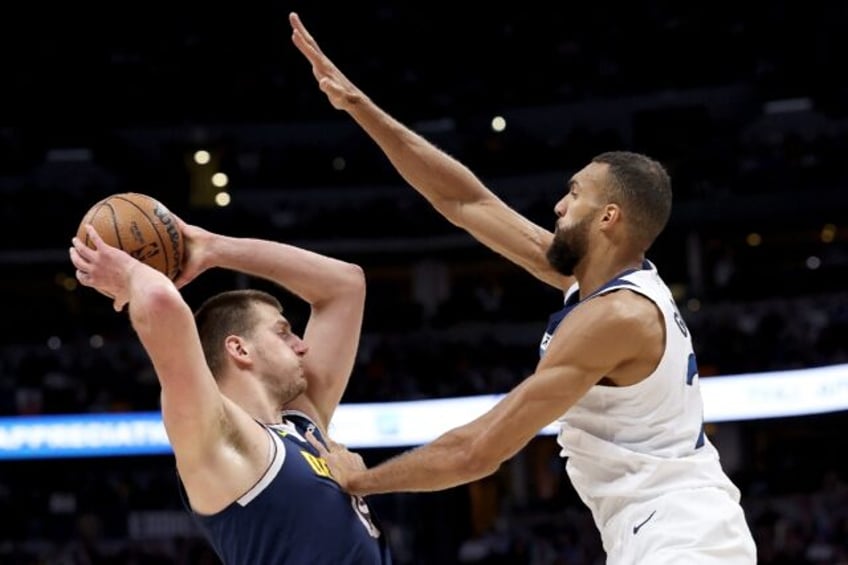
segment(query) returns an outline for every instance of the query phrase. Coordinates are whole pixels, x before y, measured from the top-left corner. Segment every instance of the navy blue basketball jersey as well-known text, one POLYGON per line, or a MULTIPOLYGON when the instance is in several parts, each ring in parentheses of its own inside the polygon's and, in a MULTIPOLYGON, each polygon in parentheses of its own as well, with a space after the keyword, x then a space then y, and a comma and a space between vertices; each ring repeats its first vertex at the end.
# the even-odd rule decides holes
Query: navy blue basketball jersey
POLYGON ((326 463, 304 436, 310 429, 318 440, 324 442, 320 432, 304 414, 297 412, 284 413, 284 424, 264 426, 273 445, 271 462, 266 472, 256 485, 231 505, 215 515, 200 515, 191 511, 185 496, 184 501, 218 555, 226 565, 331 565, 348 564, 352 565, 391 564, 391 559, 384 533, 379 528, 364 499, 344 492, 332 477, 326 463))

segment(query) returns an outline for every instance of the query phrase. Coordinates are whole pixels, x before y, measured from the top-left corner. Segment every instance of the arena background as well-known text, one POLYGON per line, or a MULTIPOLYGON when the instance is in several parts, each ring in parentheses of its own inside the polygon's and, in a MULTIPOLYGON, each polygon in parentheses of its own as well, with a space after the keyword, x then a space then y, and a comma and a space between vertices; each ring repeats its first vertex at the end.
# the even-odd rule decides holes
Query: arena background
MULTIPOLYGON (((331 58, 377 102, 467 164, 509 203, 542 225, 553 225, 553 208, 569 175, 600 151, 632 148, 664 161, 674 177, 675 203, 671 224, 649 254, 673 288, 694 337, 702 379, 848 363, 848 191, 844 4, 703 4, 669 2, 490 5, 475 7, 436 2, 408 4, 367 1, 227 4, 39 5, 4 7, 0 37, 0 218, 3 318, 0 352, 0 417, 156 411, 159 387, 126 322, 99 294, 75 286, 66 249, 83 213, 93 202, 113 192, 136 191, 155 195, 188 221, 232 235, 276 238, 362 264, 370 290, 361 353, 344 403, 432 399, 505 392, 532 371, 544 322, 562 298, 441 219, 400 177, 347 116, 332 110, 291 42, 286 13, 297 9, 331 58), (210 171, 226 173, 230 205, 217 207, 210 171), (211 163, 201 167, 191 160, 197 150, 210 151, 211 163), (507 128, 492 130, 499 115, 507 128)), ((216 562, 178 504, 172 459, 166 455, 0 460, 0 563, 196 564, 216 562)), ((486 563, 583 565, 603 563, 598 534, 566 478, 552 437, 539 437, 491 478, 440 493, 374 497, 400 564, 486 563)), ((742 494, 763 564, 848 563, 848 496, 845 446, 846 412, 714 423, 708 430, 742 494)), ((217 289, 264 283, 216 270, 184 289, 192 306, 217 289)), ((365 460, 375 464, 403 448, 364 449, 365 460)), ((287 312, 300 328, 306 311, 289 299, 287 312)))

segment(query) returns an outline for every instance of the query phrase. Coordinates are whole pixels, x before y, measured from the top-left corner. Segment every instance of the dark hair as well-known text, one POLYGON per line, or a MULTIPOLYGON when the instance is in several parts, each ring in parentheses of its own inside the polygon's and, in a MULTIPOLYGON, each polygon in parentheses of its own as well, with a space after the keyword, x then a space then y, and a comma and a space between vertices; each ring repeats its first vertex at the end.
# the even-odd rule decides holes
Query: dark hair
POLYGON ((625 217, 630 216, 629 224, 633 236, 637 238, 647 250, 667 224, 671 212, 672 200, 671 180, 668 173, 661 163, 642 154, 624 151, 614 151, 600 154, 591 160, 595 163, 607 163, 612 181, 609 186, 609 197, 614 200, 625 210, 625 217))
POLYGON ((249 289, 223 292, 209 298, 197 309, 194 315, 204 355, 211 372, 217 379, 225 361, 224 340, 231 335, 249 336, 253 329, 255 314, 254 306, 258 303, 268 304, 282 312, 282 306, 275 297, 263 291, 249 289))

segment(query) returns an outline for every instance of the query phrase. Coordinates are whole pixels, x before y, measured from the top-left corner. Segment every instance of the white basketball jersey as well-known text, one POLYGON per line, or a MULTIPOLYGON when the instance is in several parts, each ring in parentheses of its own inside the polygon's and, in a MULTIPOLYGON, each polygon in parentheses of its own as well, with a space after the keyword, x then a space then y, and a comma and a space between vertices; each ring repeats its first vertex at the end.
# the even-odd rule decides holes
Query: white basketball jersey
MULTIPOLYGON (((624 289, 641 294, 656 304, 665 320, 666 346, 656 371, 637 384, 625 387, 595 386, 561 417, 558 442, 562 447, 561 455, 567 458, 566 470, 578 494, 591 511, 599 530, 625 506, 677 490, 707 487, 717 487, 726 490, 734 500, 739 501, 739 492, 721 468, 718 453, 703 432, 703 410, 696 364, 690 335, 677 309, 671 293, 652 264, 646 261, 642 269, 627 271, 578 303, 576 283, 566 294, 566 307, 559 319, 567 324, 567 313, 581 303, 603 294, 624 289)), ((551 327, 542 342, 543 352, 555 328, 551 327)))

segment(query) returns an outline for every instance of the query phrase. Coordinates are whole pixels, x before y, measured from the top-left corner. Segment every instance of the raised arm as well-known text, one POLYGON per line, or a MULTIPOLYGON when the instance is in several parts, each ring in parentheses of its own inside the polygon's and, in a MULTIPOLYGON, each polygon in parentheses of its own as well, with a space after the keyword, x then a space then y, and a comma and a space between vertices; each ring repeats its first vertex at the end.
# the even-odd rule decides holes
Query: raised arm
POLYGON ((321 422, 326 428, 345 390, 353 368, 360 338, 366 289, 364 274, 359 266, 282 243, 250 238, 235 238, 218 235, 180 221, 181 228, 188 241, 188 267, 177 283, 180 287, 206 269, 216 267, 234 270, 275 282, 310 304, 311 312, 303 337, 310 349, 304 359, 304 367, 308 385, 306 393, 290 407, 304 411, 321 422))
POLYGON ((421 194, 451 223, 466 230, 480 242, 522 267, 541 280, 559 289, 566 290, 574 280, 558 273, 548 265, 546 253, 553 236, 551 232, 535 224, 511 208, 486 187, 468 168, 392 117, 380 108, 347 78, 322 51, 296 14, 291 14, 292 38, 295 45, 311 64, 314 76, 334 107, 347 112, 377 144, 404 179, 421 194))
POLYGON ((258 480, 267 466, 268 450, 264 432, 247 413, 222 394, 205 361, 193 314, 175 286, 166 276, 102 241, 92 227, 88 225, 88 234, 94 249, 88 247, 75 237, 70 252, 80 282, 114 298, 115 310, 121 310, 128 304, 130 321, 153 365, 161 387, 161 407, 164 425, 193 508, 199 512, 210 513, 221 510, 258 480))
POLYGON ((89 236, 96 249, 88 248, 75 237, 70 251, 72 263, 77 267, 77 277, 83 285, 92 287, 114 298, 115 310, 122 310, 128 303, 130 321, 152 363, 161 386, 163 419, 170 442, 180 463, 204 458, 209 451, 213 450, 219 437, 224 414, 224 401, 205 361, 191 311, 172 282, 163 274, 136 260, 126 253, 104 243, 93 229, 89 228, 89 236))
POLYGON ((358 456, 335 444, 328 450, 314 442, 329 465, 336 480, 351 493, 362 495, 393 492, 436 491, 473 481, 490 474, 527 444, 540 430, 560 417, 603 377, 614 374, 632 372, 633 365, 642 366, 648 356, 657 355, 656 348, 649 345, 661 342, 662 331, 660 321, 646 323, 645 313, 655 312, 655 308, 642 298, 635 298, 629 293, 613 293, 589 301, 569 314, 569 322, 557 331, 536 371, 508 394, 489 411, 472 422, 445 433, 432 442, 369 469, 364 469, 358 456), (634 300, 640 302, 634 312, 634 300))

